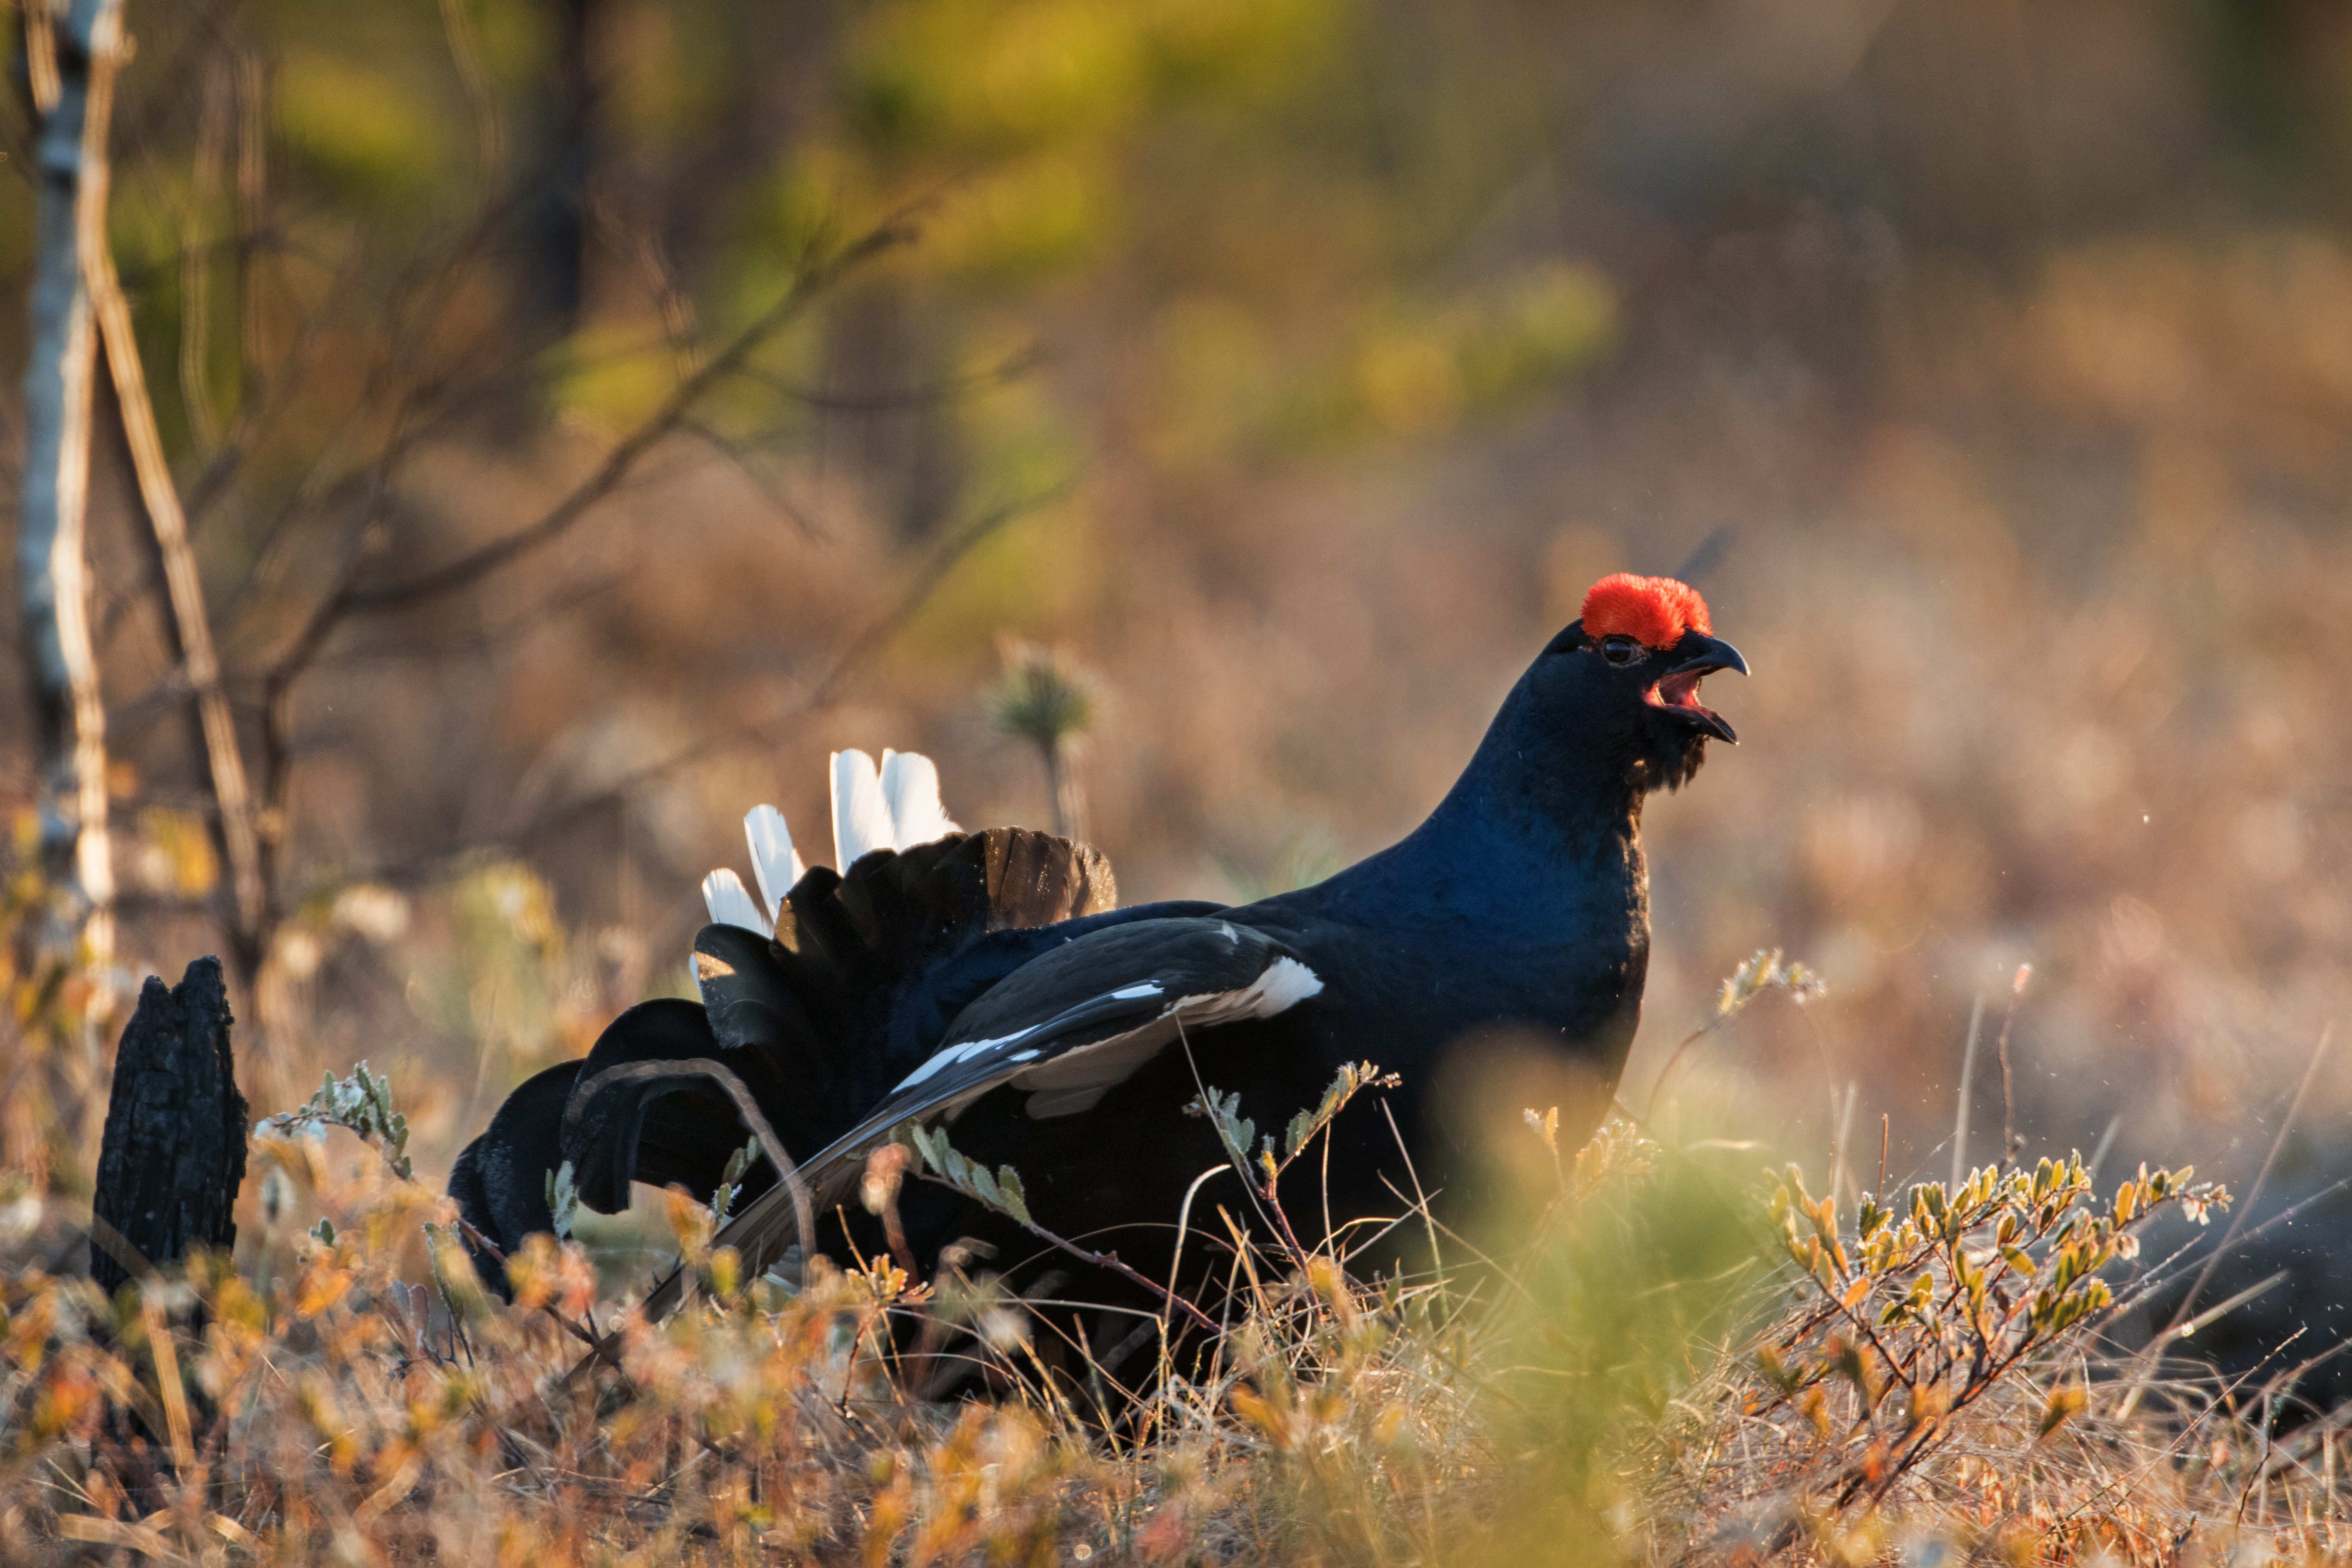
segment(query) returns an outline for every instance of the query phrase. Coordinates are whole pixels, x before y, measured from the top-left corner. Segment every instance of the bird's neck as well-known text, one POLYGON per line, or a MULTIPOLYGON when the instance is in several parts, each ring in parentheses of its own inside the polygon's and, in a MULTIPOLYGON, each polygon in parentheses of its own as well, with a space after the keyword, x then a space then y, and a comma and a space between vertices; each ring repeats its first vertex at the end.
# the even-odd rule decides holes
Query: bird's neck
POLYGON ((1621 770, 1611 771, 1593 749, 1549 743, 1513 722, 1507 708, 1446 797, 1411 835, 1322 885, 1322 902, 1345 918, 1391 924, 1401 920, 1482 928, 1496 936, 1513 931, 1530 944, 1585 941, 1598 931, 1647 927, 1647 880, 1640 837, 1642 793, 1621 770))
POLYGON ((1513 710, 1514 704, 1499 714, 1454 786, 1412 837, 1449 845, 1502 830, 1526 852, 1581 858, 1611 842, 1637 837, 1644 793, 1613 749, 1601 744, 1579 744, 1513 710))

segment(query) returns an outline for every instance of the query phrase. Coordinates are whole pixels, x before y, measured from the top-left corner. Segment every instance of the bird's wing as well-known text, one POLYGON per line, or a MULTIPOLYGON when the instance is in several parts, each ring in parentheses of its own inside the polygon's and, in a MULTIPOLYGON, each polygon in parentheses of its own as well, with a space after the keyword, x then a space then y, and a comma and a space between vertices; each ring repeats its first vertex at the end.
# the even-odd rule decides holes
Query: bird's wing
POLYGON ((1297 957, 1259 931, 1214 917, 1135 921, 1081 939, 1018 970, 959 1016, 937 1052, 899 1082, 863 1124, 893 1127, 904 1121, 950 1118, 982 1094, 1003 1084, 1029 1091, 1026 1112, 1039 1120, 1085 1111, 1184 1027, 1205 1027, 1245 1017, 1268 1017, 1320 991, 1322 983, 1297 957))
MULTIPOLYGON (((1212 916, 1139 921, 1091 933, 1027 963, 964 1010, 939 1048, 854 1127, 803 1163, 800 1173, 819 1214, 843 1199, 862 1173, 866 1155, 908 1123, 944 1121, 996 1088, 1026 1090, 1026 1113, 1040 1120, 1083 1112, 1185 1031, 1274 1016, 1320 992, 1323 983, 1303 961, 1261 931, 1212 916)), ((745 1208, 717 1237, 718 1244, 735 1247, 755 1273, 769 1267, 796 1237, 792 1193, 781 1185, 745 1208)), ((679 1298, 675 1278, 646 1302, 649 1314, 665 1310, 679 1298)))

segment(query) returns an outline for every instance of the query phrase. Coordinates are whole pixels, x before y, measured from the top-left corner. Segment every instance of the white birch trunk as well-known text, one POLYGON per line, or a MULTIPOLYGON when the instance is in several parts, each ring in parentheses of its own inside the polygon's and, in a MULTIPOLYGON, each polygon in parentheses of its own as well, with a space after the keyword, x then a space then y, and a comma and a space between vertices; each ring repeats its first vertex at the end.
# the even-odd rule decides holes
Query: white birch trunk
POLYGON ((94 963, 111 959, 114 885, 107 823, 105 720, 91 637, 85 528, 89 478, 97 331, 83 261, 93 241, 102 243, 107 185, 106 128, 121 33, 120 0, 77 0, 55 21, 37 0, 28 9, 28 44, 38 112, 36 279, 32 293, 32 350, 26 377, 27 445, 17 554, 22 617, 41 722, 43 829, 54 869, 68 877, 82 906, 82 933, 94 963))

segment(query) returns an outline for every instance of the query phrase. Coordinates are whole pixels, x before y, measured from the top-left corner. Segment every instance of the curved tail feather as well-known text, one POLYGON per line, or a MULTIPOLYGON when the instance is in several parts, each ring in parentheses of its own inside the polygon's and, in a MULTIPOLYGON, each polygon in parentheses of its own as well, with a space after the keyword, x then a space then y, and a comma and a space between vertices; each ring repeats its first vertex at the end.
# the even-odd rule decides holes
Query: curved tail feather
POLYGON ((879 784, 893 821, 896 846, 903 850, 961 831, 959 825, 947 816, 941 802, 938 769, 931 760, 919 753, 896 752, 885 749, 879 771, 879 784))
MULTIPOLYGON (((632 1182, 679 1186, 706 1200, 716 1188, 742 1136, 717 1136, 739 1120, 731 1096, 708 1074, 686 1065, 718 1054, 703 1007, 683 999, 656 999, 629 1009, 608 1026, 582 1063, 562 1117, 561 1152, 574 1164, 574 1186, 581 1202, 604 1213, 627 1207, 632 1182)), ((735 1058, 730 1065, 755 1101, 790 1101, 790 1087, 767 1077, 756 1058, 735 1058)), ((774 1180, 772 1170, 759 1166, 745 1188, 763 1190, 774 1180)))
MULTIPOLYGON (((451 1170, 447 1191, 457 1202, 466 1225, 509 1256, 527 1235, 552 1229, 552 1215, 547 1199, 547 1178, 562 1162, 562 1132, 566 1105, 582 1063, 573 1060, 547 1068, 519 1086, 500 1106, 486 1131, 461 1152, 451 1170)), ((502 1295, 509 1295, 504 1269, 467 1236, 465 1242, 485 1283, 502 1295)))
MULTIPOLYGON (((656 999, 629 1009, 606 1028, 587 1058, 546 1068, 516 1089, 453 1165, 448 1188, 467 1223, 499 1250, 509 1255, 526 1236, 554 1228, 547 1194, 549 1177, 568 1159, 572 1164, 574 1189, 582 1204, 604 1213, 626 1208, 633 1180, 660 1186, 677 1184, 707 1200, 741 1141, 712 1136, 739 1120, 732 1098, 705 1072, 628 1071, 714 1055, 714 1041, 701 1005, 679 999, 656 999)), ((504 1292, 503 1269, 468 1239, 485 1280, 504 1292)), ((746 1195, 764 1192, 775 1180, 773 1169, 762 1163, 741 1184, 746 1195)), ((781 1101, 791 1099, 782 1085, 768 1083, 765 1097, 781 1101)), ((738 1058, 747 1071, 757 1074, 757 1062, 738 1058)))
POLYGON ((700 889, 713 922, 727 924, 764 937, 772 931, 773 920, 755 903, 736 872, 730 868, 719 868, 708 874, 700 889))
POLYGON ((768 930, 772 931, 775 915, 789 889, 805 875, 782 814, 772 805, 761 805, 747 814, 744 824, 761 897, 766 911, 768 930))

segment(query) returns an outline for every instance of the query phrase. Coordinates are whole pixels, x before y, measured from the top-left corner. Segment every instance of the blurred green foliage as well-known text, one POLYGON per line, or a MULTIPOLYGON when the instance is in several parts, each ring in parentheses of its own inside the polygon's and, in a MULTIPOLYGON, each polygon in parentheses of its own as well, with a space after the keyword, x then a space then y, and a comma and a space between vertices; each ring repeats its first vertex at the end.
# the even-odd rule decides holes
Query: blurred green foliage
MULTIPOLYGON (((574 417, 618 429, 656 404, 693 359, 677 336, 687 321, 719 331, 766 304, 806 247, 911 206, 925 235, 872 289, 920 324, 920 351, 899 367, 908 384, 1040 347, 1022 327, 1041 300, 1140 288, 1150 299, 1128 353, 1158 432, 1146 450, 1193 475, 1371 437, 1424 435, 1508 409, 1590 369, 1612 341, 1612 293, 1597 270, 1572 258, 1469 260, 1445 254, 1465 216, 1494 197, 1524 150, 1450 132, 1416 142, 1375 111, 1400 62, 1379 15, 1349 0, 1107 4, 1086 0, 903 0, 842 10, 709 0, 663 6, 613 1, 456 0, 373 7, 347 27, 299 5, 247 5, 224 36, 132 5, 130 24, 143 38, 124 90, 141 154, 118 184, 110 218, 152 362, 184 372, 152 377, 166 432, 183 448, 233 420, 254 384, 253 351, 280 351, 345 268, 387 289, 488 203, 509 221, 488 237, 487 290, 461 320, 483 364, 520 351, 538 395, 574 417), (586 210, 576 258, 557 258, 535 214, 553 182, 586 210), (532 298, 562 262, 587 275, 581 312, 551 320, 532 298), (269 213, 243 212, 248 179, 267 184, 269 213), (184 247, 208 247, 213 265, 181 266, 184 247), (205 316, 194 360, 186 360, 192 313, 205 316)), ((959 485, 983 499, 1073 471, 1101 435, 1075 389, 1009 383, 959 403, 951 416, 959 485)), ((779 385, 813 386, 842 355, 841 330, 810 323, 767 346, 761 366, 779 385)), ((318 449, 352 413, 355 385, 286 411, 274 455, 318 449)), ((805 405, 730 391, 721 422, 742 437, 810 422, 805 405)))

